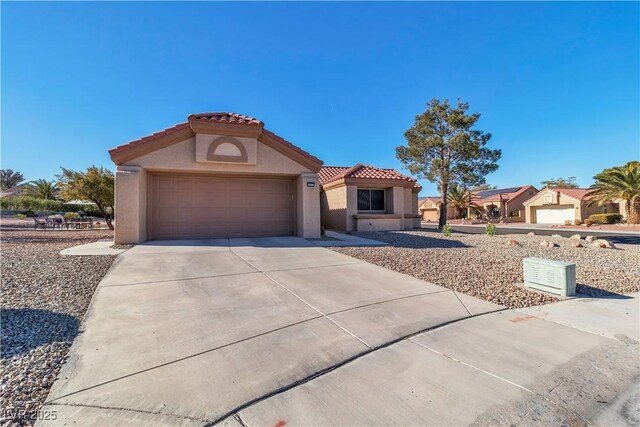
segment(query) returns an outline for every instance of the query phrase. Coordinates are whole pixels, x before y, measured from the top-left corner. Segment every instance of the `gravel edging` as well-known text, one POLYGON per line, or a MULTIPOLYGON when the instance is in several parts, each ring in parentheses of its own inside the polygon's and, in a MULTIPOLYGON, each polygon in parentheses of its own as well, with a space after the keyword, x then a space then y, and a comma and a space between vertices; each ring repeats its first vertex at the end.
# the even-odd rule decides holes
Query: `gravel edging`
POLYGON ((39 410, 59 372, 74 339, 80 331, 81 323, 96 287, 111 266, 115 256, 60 256, 60 250, 70 247, 112 237, 112 232, 108 230, 85 231, 15 230, 3 228, 0 238, 2 255, 1 337, 2 341, 0 362, 2 369, 0 384, 0 404, 3 410, 0 416, 0 425, 32 425, 39 410))
POLYGON ((596 297, 640 291, 640 246, 616 244, 617 250, 596 248, 582 240, 583 248, 573 248, 569 238, 544 236, 532 236, 517 234, 495 236, 455 233, 448 238, 435 231, 417 230, 396 232, 353 233, 357 236, 386 242, 390 246, 366 247, 330 247, 332 250, 485 300, 511 308, 518 308, 549 303, 559 300, 554 296, 533 291, 514 285, 523 282, 522 271, 522 258, 532 256, 567 261, 576 263, 578 293, 596 297), (554 241, 560 247, 550 248, 540 247, 541 240, 554 241), (507 246, 509 238, 518 241, 520 246, 507 246))

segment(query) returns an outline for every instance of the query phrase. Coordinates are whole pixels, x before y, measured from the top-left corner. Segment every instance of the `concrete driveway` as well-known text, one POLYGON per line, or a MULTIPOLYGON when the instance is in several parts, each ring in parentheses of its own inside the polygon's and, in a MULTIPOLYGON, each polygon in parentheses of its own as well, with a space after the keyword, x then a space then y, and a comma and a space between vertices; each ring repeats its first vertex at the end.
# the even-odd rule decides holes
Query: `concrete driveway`
MULTIPOLYGON (((498 306, 319 247, 301 238, 274 238, 153 242, 137 246, 120 255, 96 291, 79 336, 72 346, 69 359, 52 389, 44 409, 56 411, 56 418, 40 425, 245 425, 394 424, 468 424, 478 420, 508 422, 523 414, 522 408, 539 412, 542 421, 561 417, 585 421, 578 408, 551 405, 544 389, 562 366, 588 366, 589 358, 577 365, 576 358, 608 348, 613 361, 625 360, 629 369, 597 386, 602 399, 609 399, 613 382, 620 388, 637 369, 627 342, 542 319, 547 314, 504 311, 498 306)), ((623 305, 621 322, 626 324, 629 309, 623 305)))

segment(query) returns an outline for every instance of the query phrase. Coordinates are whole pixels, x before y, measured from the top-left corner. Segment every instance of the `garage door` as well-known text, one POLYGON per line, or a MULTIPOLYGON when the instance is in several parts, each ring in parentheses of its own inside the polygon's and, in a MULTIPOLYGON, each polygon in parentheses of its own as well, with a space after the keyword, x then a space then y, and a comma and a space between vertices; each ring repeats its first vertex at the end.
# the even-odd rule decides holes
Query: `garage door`
POLYGON ((575 210, 574 206, 570 205, 559 205, 561 206, 538 208, 536 211, 536 223, 543 224, 564 224, 566 220, 574 221, 575 217, 575 210))
POLYGON ((149 239, 217 238, 222 237, 254 237, 291 235, 295 233, 294 184, 292 178, 274 178, 184 175, 153 175, 151 178, 149 239))
POLYGON ((424 209, 422 212, 422 219, 426 221, 438 221, 439 219, 439 214, 437 209, 424 209))

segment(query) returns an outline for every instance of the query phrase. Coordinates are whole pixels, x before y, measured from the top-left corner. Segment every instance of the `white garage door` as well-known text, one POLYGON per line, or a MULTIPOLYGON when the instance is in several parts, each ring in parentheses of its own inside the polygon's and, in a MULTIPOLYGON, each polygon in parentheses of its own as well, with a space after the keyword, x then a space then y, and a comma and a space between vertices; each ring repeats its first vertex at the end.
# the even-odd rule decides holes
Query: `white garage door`
POLYGON ((291 235, 295 233, 294 182, 292 178, 274 178, 159 174, 153 175, 151 180, 150 215, 151 223, 148 229, 150 239, 171 239, 275 236, 291 235))
POLYGON ((575 210, 574 206, 570 205, 559 205, 561 206, 538 208, 536 211, 536 223, 541 224, 564 224, 566 220, 575 221, 575 210))

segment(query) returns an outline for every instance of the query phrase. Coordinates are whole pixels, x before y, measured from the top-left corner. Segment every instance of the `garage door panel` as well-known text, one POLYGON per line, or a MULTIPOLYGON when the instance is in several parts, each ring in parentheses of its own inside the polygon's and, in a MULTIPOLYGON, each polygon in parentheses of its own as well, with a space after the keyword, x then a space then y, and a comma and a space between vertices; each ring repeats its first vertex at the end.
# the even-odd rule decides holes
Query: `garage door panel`
POLYGON ((183 176, 153 175, 151 184, 150 213, 151 211, 150 239, 159 239, 241 237, 288 235, 294 234, 295 215, 293 194, 294 188, 293 180, 288 178, 270 178, 203 176, 183 176))
POLYGON ((560 205, 554 206, 540 207, 536 209, 536 223, 543 224, 563 224, 566 220, 575 221, 575 208, 571 205, 560 205))

